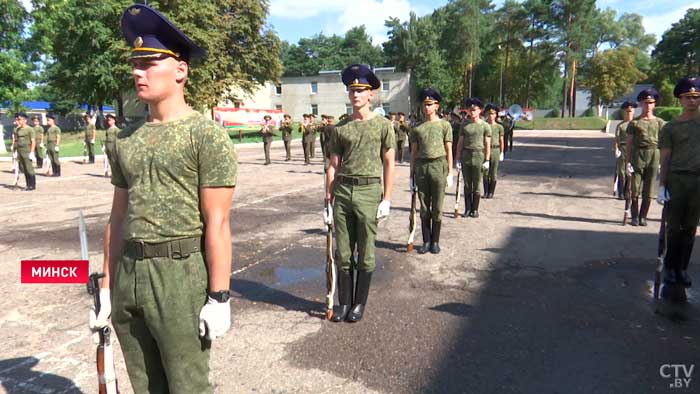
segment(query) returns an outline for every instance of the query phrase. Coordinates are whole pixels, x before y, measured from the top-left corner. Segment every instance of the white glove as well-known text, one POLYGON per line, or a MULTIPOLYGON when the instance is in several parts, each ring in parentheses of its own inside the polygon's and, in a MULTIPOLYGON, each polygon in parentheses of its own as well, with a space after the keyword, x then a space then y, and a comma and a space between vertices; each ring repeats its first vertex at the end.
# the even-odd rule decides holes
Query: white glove
POLYGON ((39 144, 39 146, 40 148, 44 148, 44 143, 43 142, 39 144))
POLYGON ((323 220, 325 225, 332 225, 333 223, 333 209, 331 205, 329 204, 327 208, 324 208, 323 213, 323 220))
POLYGON ((665 186, 660 186, 657 194, 656 201, 660 204, 662 205, 667 202, 670 201, 671 197, 669 192, 666 188, 665 186))
POLYGON ((447 178, 446 183, 447 181, 447 187, 450 188, 452 187, 454 183, 454 179, 453 175, 448 175, 447 178))
POLYGON ((484 170, 489 170, 490 166, 490 161, 485 161, 482 166, 484 170))
POLYGON ((29 153, 29 158, 31 161, 35 161, 36 158, 34 153, 33 151, 29 153))
POLYGON ((634 173, 635 172, 633 167, 631 163, 627 163, 627 174, 630 175, 634 173))
POLYGON ((105 149, 105 145, 102 145, 101 149, 103 153, 104 151, 105 153, 106 147, 105 149))
POLYGON ((617 149, 616 149, 615 153, 615 157, 618 158, 619 158, 623 155, 622 154, 621 150, 617 149))
POLYGON ((388 217, 390 212, 390 202, 386 200, 382 200, 379 205, 378 207, 377 214, 377 219, 388 217))
POLYGON ((461 170, 462 169, 462 165, 460 161, 457 161, 456 168, 461 170))
POLYGON ((93 339, 97 342, 99 341, 99 337, 96 331, 100 330, 108 325, 111 312, 111 307, 110 290, 101 288, 100 287, 98 296, 100 304, 100 310, 98 314, 95 313, 95 306, 92 305, 89 312, 89 329, 94 332, 93 339))
POLYGON ((220 338, 228 331, 231 325, 231 319, 230 300, 222 303, 217 301, 210 297, 208 297, 208 301, 202 308, 199 315, 199 333, 202 338, 206 335, 207 339, 212 340, 220 338))
POLYGON ((17 151, 13 151, 12 153, 12 157, 13 159, 17 159, 18 155, 17 151))
POLYGON ((499 156, 499 162, 500 162, 504 161, 505 155, 504 157, 504 152, 501 152, 499 156))
POLYGON ((54 152, 59 152, 59 147, 57 144, 54 149, 56 151, 54 152))
POLYGON ((95 139, 91 139, 90 141, 91 142, 89 143, 94 145, 95 143, 95 139))
POLYGON ((410 177, 409 180, 409 190, 412 192, 416 190, 417 189, 416 186, 415 182, 414 177, 410 177))

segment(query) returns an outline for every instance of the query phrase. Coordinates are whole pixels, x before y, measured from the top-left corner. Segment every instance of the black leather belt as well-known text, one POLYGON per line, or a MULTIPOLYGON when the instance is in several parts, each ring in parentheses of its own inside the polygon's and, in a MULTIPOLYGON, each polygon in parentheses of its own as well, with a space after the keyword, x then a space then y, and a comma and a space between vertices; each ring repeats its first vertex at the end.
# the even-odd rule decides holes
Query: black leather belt
POLYGON ((202 237, 193 237, 158 243, 149 243, 138 240, 129 240, 125 242, 124 251, 126 255, 137 260, 142 260, 147 258, 166 257, 174 259, 183 259, 188 258, 190 254, 202 251, 202 237))
POLYGON ((381 183, 381 178, 377 177, 349 177, 340 175, 336 178, 341 184, 357 186, 368 185, 373 184, 377 184, 381 183))

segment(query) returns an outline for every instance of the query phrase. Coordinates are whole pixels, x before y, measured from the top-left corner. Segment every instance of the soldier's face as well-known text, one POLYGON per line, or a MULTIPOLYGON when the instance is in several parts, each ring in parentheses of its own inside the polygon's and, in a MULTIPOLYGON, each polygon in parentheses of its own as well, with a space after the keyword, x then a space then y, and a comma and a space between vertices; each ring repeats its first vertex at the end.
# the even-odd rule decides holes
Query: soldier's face
POLYGON ((23 127, 26 126, 27 122, 27 119, 22 117, 18 117, 16 118, 15 119, 16 123, 19 127, 23 127))
POLYGON ((495 121, 498 114, 496 113, 498 112, 489 112, 488 115, 489 120, 492 122, 494 122, 495 121))
POLYGON ((108 119, 107 117, 107 122, 108 126, 113 127, 115 124, 115 120, 113 118, 109 117, 108 119))
POLYGON ((680 99, 681 106, 682 106, 684 111, 686 112, 690 112, 697 111, 700 104, 700 96, 682 96, 680 99))
POLYGON ((432 116, 436 114, 439 108, 439 104, 438 103, 430 102, 428 103, 424 102, 422 107, 424 115, 428 117, 432 116))
POLYGON ((641 104, 643 112, 648 113, 652 112, 655 107, 656 103, 655 101, 643 101, 641 104))
POLYGON ((163 58, 142 58, 132 59, 133 68, 132 73, 138 98, 145 103, 156 103, 182 91, 188 72, 188 66, 186 62, 178 60, 172 57, 167 57, 163 58))
POLYGON ((481 108, 477 107, 472 107, 472 108, 468 110, 468 116, 473 120, 474 120, 478 119, 481 113, 481 108))
POLYGON ((33 124, 34 126, 38 126, 39 124, 39 120, 37 119, 33 119, 33 124))
POLYGON ((55 122, 54 119, 50 118, 47 118, 47 123, 49 126, 53 126, 55 122))
POLYGON ((350 89, 348 93, 348 96, 351 102, 351 104, 355 109, 359 109, 369 105, 370 101, 374 98, 374 92, 370 89, 364 89, 360 90, 350 89))

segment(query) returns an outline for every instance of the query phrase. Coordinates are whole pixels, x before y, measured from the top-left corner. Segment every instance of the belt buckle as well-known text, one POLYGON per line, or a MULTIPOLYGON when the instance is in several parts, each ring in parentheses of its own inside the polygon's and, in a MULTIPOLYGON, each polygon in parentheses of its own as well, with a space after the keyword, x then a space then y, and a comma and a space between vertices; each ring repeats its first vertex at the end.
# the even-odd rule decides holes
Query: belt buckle
POLYGON ((169 246, 170 246, 171 258, 177 260, 183 259, 187 259, 190 255, 189 253, 183 254, 182 251, 182 245, 181 240, 176 240, 178 241, 172 241, 169 246), (176 251, 174 247, 173 247, 176 242, 177 242, 178 247, 176 251))
POLYGON ((136 240, 135 242, 134 240, 136 247, 136 254, 135 258, 138 260, 143 260, 145 257, 145 242, 142 240, 136 240))

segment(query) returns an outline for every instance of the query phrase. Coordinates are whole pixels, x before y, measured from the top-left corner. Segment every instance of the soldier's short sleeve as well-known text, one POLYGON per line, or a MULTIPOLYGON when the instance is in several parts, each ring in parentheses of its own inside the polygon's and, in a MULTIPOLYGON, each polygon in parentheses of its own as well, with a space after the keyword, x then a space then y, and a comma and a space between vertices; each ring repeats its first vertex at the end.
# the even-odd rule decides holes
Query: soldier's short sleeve
POLYGON ((483 127, 484 133, 484 137, 488 137, 491 138, 492 134, 491 129, 492 128, 488 125, 489 124, 484 122, 483 127))
POLYGON ((61 134, 61 130, 60 128, 56 126, 55 128, 55 132, 58 136, 59 135, 61 134))
POLYGON ((393 131, 393 127, 390 122, 385 122, 382 132, 382 152, 391 149, 396 149, 396 137, 393 131))
POLYGON ((672 130, 671 123, 666 123, 661 129, 659 133, 659 138, 658 145, 660 149, 672 149, 672 130))
POLYGON ((114 153, 109 160, 112 174, 111 175, 111 183, 115 186, 124 189, 128 189, 128 184, 126 178, 123 173, 120 165, 119 158, 119 134, 115 143, 115 148, 114 153))
POLYGON ((453 142, 453 138, 452 127, 448 122, 443 122, 442 125, 443 125, 442 129, 443 133, 443 139, 444 143, 451 142, 453 142))
POLYGON ((339 135, 337 127, 333 127, 331 132, 330 143, 330 153, 342 157, 343 154, 342 147, 339 140, 339 135))
POLYGON ((413 144, 417 143, 417 140, 416 133, 410 133, 408 137, 409 137, 409 141, 412 145, 413 144))
POLYGON ((232 187, 236 185, 238 169, 238 155, 236 150, 227 133, 224 129, 212 122, 205 125, 203 128, 198 151, 199 187, 232 187))
POLYGON ((37 138, 36 137, 34 128, 30 128, 29 136, 30 140, 33 139, 37 138))

